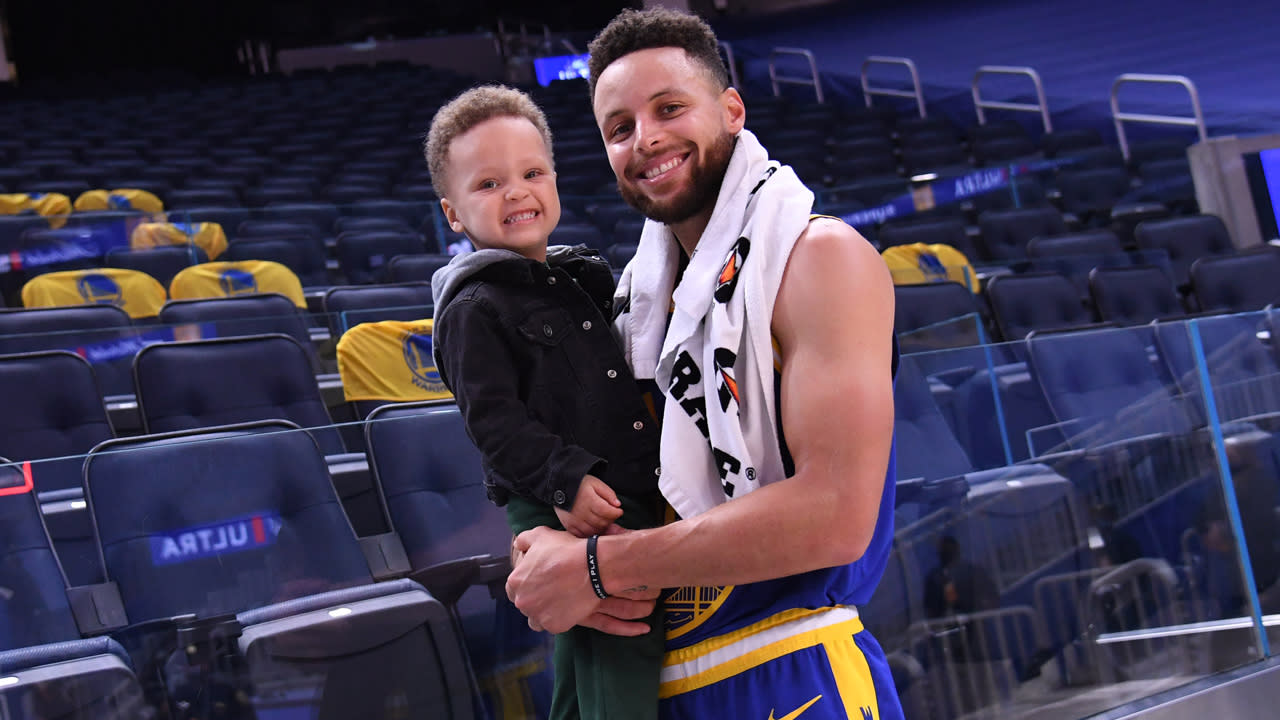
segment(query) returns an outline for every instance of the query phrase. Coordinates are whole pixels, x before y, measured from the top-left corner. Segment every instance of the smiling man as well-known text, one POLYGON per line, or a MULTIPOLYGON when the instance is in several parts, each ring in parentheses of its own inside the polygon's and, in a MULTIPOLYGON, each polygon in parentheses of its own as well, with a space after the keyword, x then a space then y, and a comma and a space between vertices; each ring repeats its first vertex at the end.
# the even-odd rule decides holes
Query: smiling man
POLYGON ((790 169, 773 161, 745 126, 745 103, 728 82, 713 32, 698 18, 668 10, 624 11, 590 44, 592 107, 623 197, 648 217, 636 257, 625 270, 615 302, 616 328, 637 379, 652 381, 662 422, 660 486, 674 519, 662 527, 583 540, 542 527, 517 536, 516 549, 525 553, 508 582, 508 593, 534 626, 560 633, 580 623, 622 634, 638 630, 621 615, 638 616, 655 588, 668 588, 665 598, 667 649, 659 692, 662 718, 725 717, 816 720, 822 718, 902 718, 885 655, 861 623, 856 605, 868 601, 884 569, 893 534, 893 291, 888 271, 873 247, 839 220, 811 216, 813 197, 790 169), (628 614, 602 604, 609 595, 636 599, 638 609, 628 614))

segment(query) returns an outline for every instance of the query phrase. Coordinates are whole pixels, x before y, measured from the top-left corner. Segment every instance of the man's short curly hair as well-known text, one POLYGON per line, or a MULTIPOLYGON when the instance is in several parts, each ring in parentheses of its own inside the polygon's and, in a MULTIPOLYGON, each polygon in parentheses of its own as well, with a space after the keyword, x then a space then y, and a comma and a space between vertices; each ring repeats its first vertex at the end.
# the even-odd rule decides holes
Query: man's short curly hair
POLYGON ((545 114, 529 96, 521 91, 501 85, 485 85, 468 90, 441 107, 434 116, 423 147, 434 190, 439 197, 447 197, 447 166, 449 150, 455 139, 483 122, 498 117, 515 117, 527 119, 536 129, 542 137, 553 163, 552 136, 545 114))
POLYGON ((667 8, 658 7, 643 10, 625 9, 608 24, 589 44, 589 90, 593 101, 597 80, 606 68, 621 57, 637 51, 654 48, 673 47, 684 49, 693 60, 704 67, 719 91, 729 87, 729 74, 720 55, 717 38, 708 24, 699 17, 667 8))

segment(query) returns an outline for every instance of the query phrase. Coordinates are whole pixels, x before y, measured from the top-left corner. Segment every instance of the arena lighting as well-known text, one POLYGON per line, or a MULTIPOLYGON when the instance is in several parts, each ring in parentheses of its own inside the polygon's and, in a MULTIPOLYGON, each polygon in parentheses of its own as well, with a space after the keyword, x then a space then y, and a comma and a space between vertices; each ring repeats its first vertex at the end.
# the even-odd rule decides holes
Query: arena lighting
POLYGON ((341 618, 352 614, 352 609, 345 607, 340 607, 329 611, 328 614, 331 618, 341 618))
POLYGON ((7 677, 0 678, 0 688, 13 686, 19 683, 20 679, 15 676, 9 676, 7 677))
POLYGON ((70 508, 73 509, 78 510, 87 508, 87 502, 83 500, 74 500, 70 502, 70 508))
POLYGON ((921 183, 934 181, 938 178, 938 174, 931 172, 917 175, 911 177, 909 182, 916 183, 921 183))

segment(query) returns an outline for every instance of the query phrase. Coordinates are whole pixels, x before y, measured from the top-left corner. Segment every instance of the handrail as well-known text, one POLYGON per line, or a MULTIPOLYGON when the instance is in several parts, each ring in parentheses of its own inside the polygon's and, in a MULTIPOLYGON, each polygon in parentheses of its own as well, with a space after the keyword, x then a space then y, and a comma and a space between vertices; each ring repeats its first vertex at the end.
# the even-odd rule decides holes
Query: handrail
POLYGON ((972 95, 979 124, 986 125, 985 109, 996 109, 1014 111, 1040 113, 1046 134, 1053 131, 1042 81, 1036 70, 1025 66, 1009 66, 985 65, 977 68, 971 84, 972 95), (1034 104, 1000 101, 982 100, 979 85, 981 77, 990 74, 1018 75, 1029 77, 1032 81, 1035 88, 1038 102, 1034 104))
POLYGON ((1201 142, 1207 140, 1207 133, 1198 92, 1194 83, 1186 76, 1134 73, 1127 73, 1119 76, 1113 81, 1110 97, 1111 110, 1119 144, 1125 159, 1129 160, 1130 152, 1123 122, 1132 122, 1189 127, 1196 127, 1201 142), (1191 100, 1194 117, 1138 113, 1123 113, 1119 110, 1118 91, 1121 85, 1128 83, 1143 83, 1180 85, 1187 90, 1191 100))
POLYGON ((863 61, 861 68, 861 85, 867 107, 872 107, 872 99, 874 95, 915 99, 919 115, 922 119, 927 116, 919 75, 914 63, 910 58, 885 56, 870 56, 863 61), (868 74, 868 67, 878 64, 904 66, 910 71, 914 91, 908 91, 891 88, 877 88, 870 85, 868 74))
POLYGON ((719 41, 718 44, 722 52, 727 67, 731 85, 736 88, 741 88, 740 80, 737 70, 735 58, 732 46, 726 41, 719 41))
POLYGON ((769 73, 774 96, 781 96, 780 84, 788 84, 810 86, 815 89, 817 101, 821 104, 825 102, 824 95, 814 56, 811 51, 801 48, 775 47, 771 52, 769 58, 769 73), (778 76, 776 59, 783 56, 796 56, 805 58, 808 62, 810 73, 809 78, 790 76, 778 76))

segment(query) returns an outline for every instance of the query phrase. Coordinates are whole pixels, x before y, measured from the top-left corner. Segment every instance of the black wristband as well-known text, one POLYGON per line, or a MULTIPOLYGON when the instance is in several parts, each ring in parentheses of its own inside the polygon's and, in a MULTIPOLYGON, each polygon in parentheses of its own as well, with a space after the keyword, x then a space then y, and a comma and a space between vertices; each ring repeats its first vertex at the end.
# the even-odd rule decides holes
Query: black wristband
POLYGON ((597 549, 598 535, 592 535, 587 540, 587 566, 589 578, 593 589, 598 598, 604 599, 609 597, 605 589, 600 576, 597 549))

